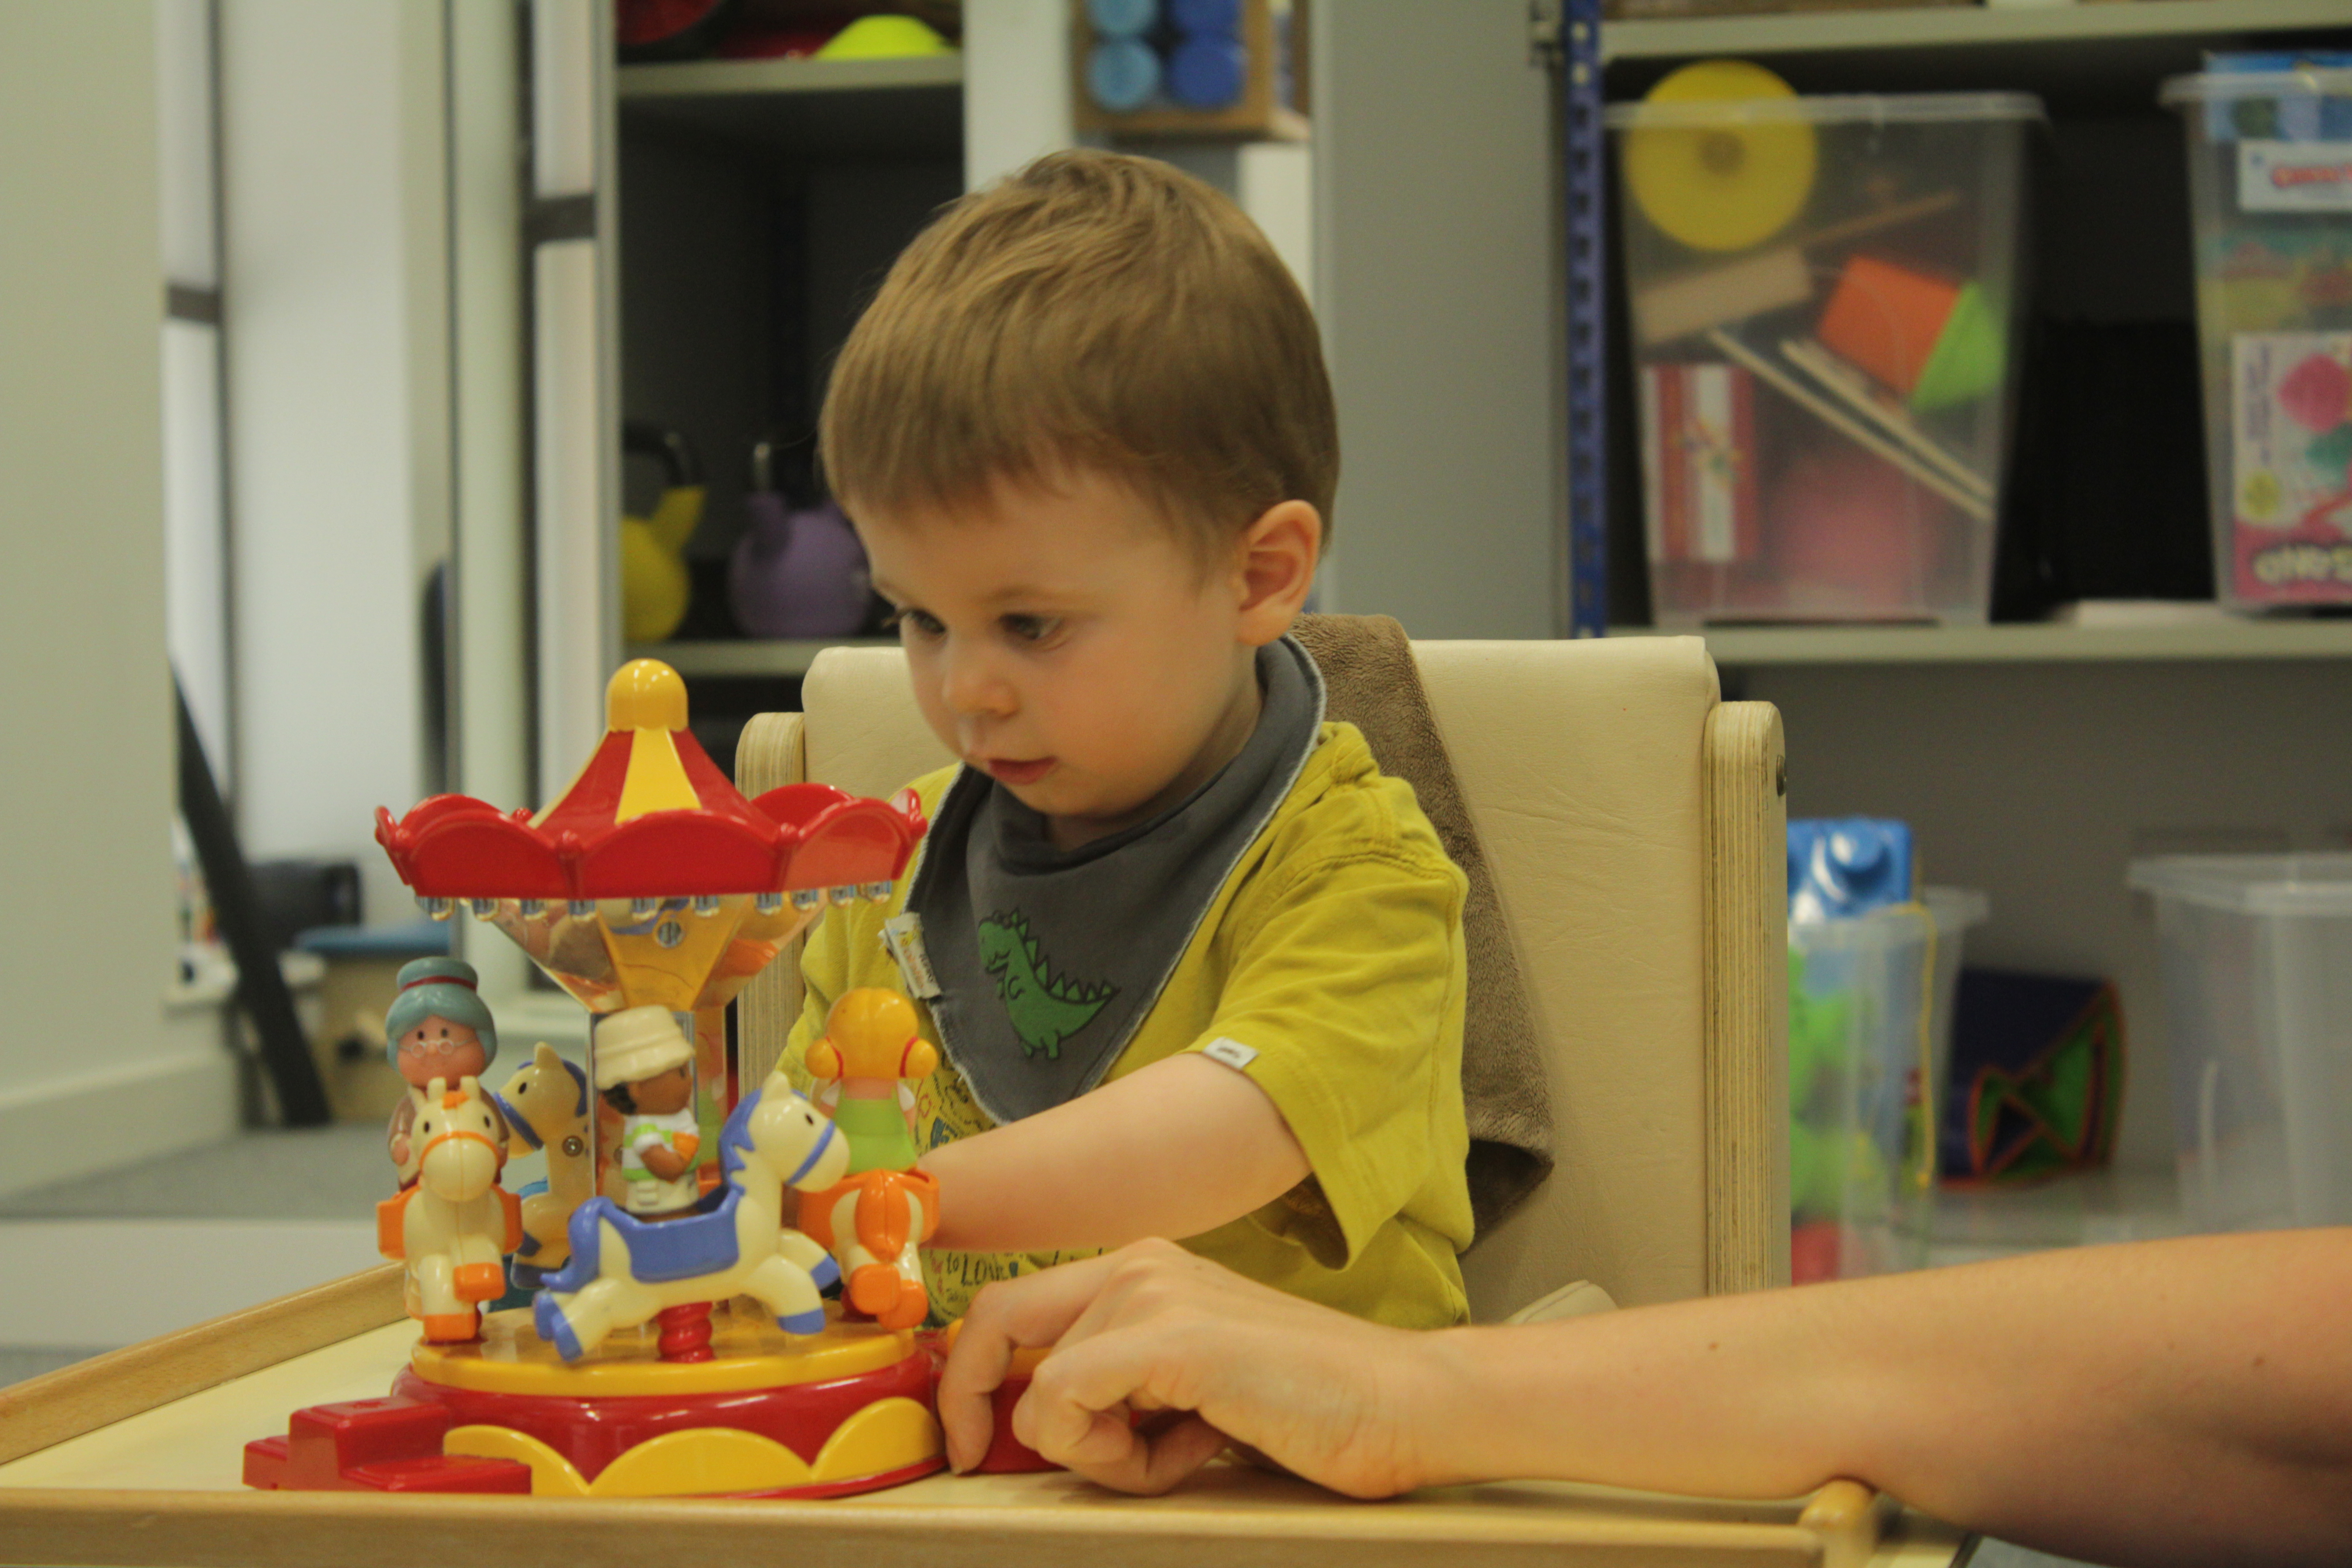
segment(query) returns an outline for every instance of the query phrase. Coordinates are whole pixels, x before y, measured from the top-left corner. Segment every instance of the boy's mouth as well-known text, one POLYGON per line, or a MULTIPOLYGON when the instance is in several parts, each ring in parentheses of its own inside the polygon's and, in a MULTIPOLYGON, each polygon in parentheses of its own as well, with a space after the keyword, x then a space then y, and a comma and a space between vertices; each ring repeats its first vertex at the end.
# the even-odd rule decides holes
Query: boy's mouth
POLYGON ((1046 757, 1023 761, 992 758, 979 759, 979 765, 994 778, 1009 785, 1021 785, 1033 783, 1043 777, 1055 764, 1056 759, 1046 757))

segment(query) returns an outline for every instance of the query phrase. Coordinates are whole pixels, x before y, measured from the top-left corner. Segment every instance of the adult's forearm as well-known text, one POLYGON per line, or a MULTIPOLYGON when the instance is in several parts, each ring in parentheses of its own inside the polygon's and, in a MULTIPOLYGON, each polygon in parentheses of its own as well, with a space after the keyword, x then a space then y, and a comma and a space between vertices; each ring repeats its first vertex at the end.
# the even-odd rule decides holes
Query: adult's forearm
POLYGON ((1417 1392, 1430 1477, 1556 1476, 1664 1489, 1760 1497, 1798 1493, 1835 1476, 1853 1476, 1968 1527, 2079 1555, 2192 1563, 2240 1552, 2336 1563, 2352 1559, 2352 1231, 2306 1231, 2069 1250, 1989 1264, 1642 1310, 1525 1330, 1469 1330, 1435 1337, 1417 1392))

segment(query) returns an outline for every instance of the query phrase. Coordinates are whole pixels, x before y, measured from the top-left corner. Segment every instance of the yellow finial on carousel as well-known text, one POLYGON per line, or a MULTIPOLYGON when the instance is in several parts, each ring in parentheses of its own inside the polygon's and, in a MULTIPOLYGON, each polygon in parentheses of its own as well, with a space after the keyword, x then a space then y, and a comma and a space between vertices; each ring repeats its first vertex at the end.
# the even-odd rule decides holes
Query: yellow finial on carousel
POLYGON ((687 728, 688 715, 686 686, 678 672, 659 659, 641 658, 625 663, 612 679, 607 687, 607 731, 641 730, 678 731, 687 728))
POLYGON ((698 808, 700 801, 679 760, 673 735, 688 727, 688 702, 684 680, 671 667, 656 659, 642 658, 625 664, 607 685, 607 731, 630 732, 629 760, 614 818, 622 823, 654 811, 698 808))

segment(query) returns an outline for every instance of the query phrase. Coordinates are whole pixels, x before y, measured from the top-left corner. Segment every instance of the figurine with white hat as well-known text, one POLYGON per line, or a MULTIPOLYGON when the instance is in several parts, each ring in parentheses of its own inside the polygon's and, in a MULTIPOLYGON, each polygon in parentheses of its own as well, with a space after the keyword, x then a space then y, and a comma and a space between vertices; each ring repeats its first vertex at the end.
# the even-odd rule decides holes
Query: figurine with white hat
POLYGON ((695 1109, 695 1049, 667 1008, 648 1004, 625 1009, 605 1018, 594 1031, 593 1049, 595 1086, 607 1102, 625 1118, 614 1159, 624 1185, 621 1206, 641 1217, 655 1217, 689 1210, 700 1195, 695 1167, 700 1142, 695 1109))

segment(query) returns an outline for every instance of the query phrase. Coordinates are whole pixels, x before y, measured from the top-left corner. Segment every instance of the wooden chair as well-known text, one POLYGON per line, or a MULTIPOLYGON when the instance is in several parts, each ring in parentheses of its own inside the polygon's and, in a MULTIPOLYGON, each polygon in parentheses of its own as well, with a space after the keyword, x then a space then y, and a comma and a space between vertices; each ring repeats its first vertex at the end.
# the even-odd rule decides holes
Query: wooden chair
MULTIPOLYGON (((1422 642, 1413 648, 1431 705, 1492 868, 1549 1064, 1559 1163, 1552 1177, 1463 1259, 1475 1314, 1499 1320, 1573 1279, 1593 1280, 1624 1306, 1785 1283, 1788 1259, 1783 754, 1780 717, 1768 703, 1722 703, 1714 667, 1699 639, 1658 637, 1568 642, 1422 642)), ((804 679, 803 714, 761 714, 744 731, 737 768, 746 794, 807 778, 879 796, 950 759, 922 723, 896 648, 827 650, 804 679)), ((763 1072, 780 1053, 801 1002, 797 963, 785 954, 744 995, 740 1028, 747 1072, 763 1072)))

